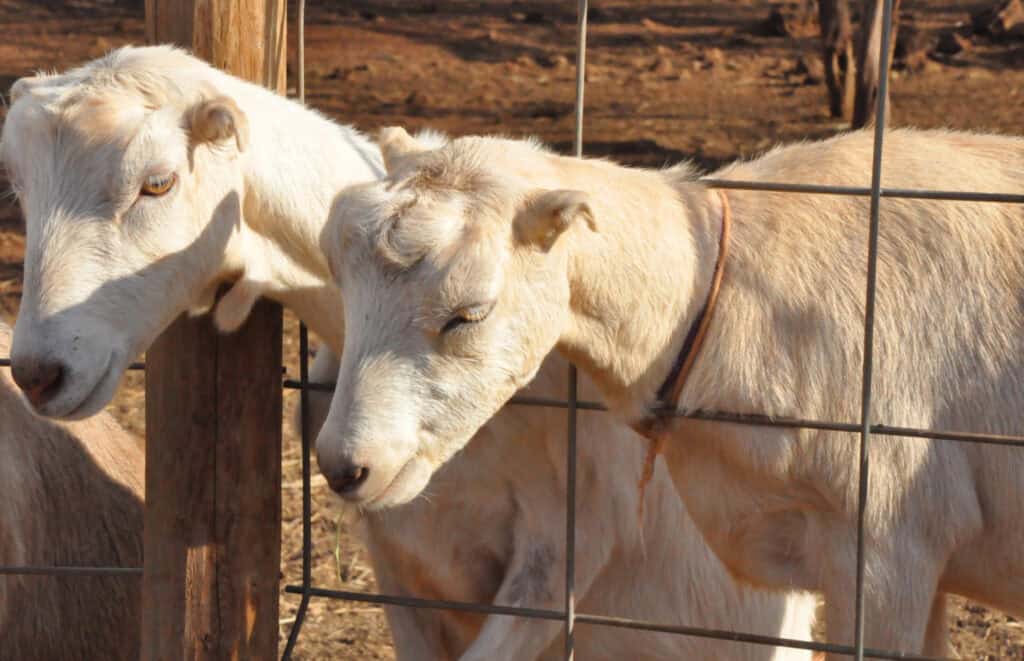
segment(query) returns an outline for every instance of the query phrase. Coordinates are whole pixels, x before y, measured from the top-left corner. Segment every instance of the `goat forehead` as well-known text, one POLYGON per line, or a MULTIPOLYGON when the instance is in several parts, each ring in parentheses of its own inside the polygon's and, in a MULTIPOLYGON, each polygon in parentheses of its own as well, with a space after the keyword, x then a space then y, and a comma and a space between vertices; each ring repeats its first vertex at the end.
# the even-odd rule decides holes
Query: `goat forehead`
POLYGON ((481 245, 479 250, 474 250, 459 254, 447 264, 437 289, 438 302, 443 309, 453 309, 463 306, 489 303, 497 297, 503 282, 503 271, 501 267, 505 261, 499 251, 492 251, 481 245))
POLYGON ((145 122, 148 113, 138 99, 124 94, 105 97, 87 97, 69 105, 52 106, 30 97, 20 98, 10 110, 3 134, 2 158, 9 165, 23 159, 38 158, 40 154, 73 151, 83 147, 108 146, 123 149, 128 145, 145 122))
POLYGON ((61 118, 61 128, 75 133, 84 142, 91 143, 112 144, 124 148, 136 134, 146 119, 148 113, 143 101, 138 96, 125 93, 109 93, 85 97, 65 109, 61 118))
POLYGON ((42 204, 59 201, 70 206, 90 205, 92 211, 101 211, 96 205, 111 203, 119 207, 134 194, 140 177, 151 171, 170 171, 184 161, 187 155, 183 129, 173 108, 149 111, 138 104, 120 104, 101 101, 81 106, 45 126, 34 120, 10 128, 2 148, 4 160, 16 183, 27 188, 28 195, 24 200, 42 204))

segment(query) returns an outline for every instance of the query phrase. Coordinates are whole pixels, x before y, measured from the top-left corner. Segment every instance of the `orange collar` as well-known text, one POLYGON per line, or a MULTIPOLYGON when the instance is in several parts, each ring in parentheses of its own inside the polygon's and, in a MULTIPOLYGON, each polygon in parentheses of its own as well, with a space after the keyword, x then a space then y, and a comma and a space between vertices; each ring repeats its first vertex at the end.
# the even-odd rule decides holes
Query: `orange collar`
POLYGON ((651 442, 639 485, 641 489, 640 512, 642 516, 644 490, 653 475, 654 464, 664 445, 665 429, 677 408, 681 393, 706 337, 717 301, 723 276, 728 250, 732 218, 728 198, 723 190, 718 191, 722 206, 722 219, 719 249, 709 291, 705 302, 688 332, 683 345, 672 368, 657 393, 658 403, 653 407, 649 416, 631 425, 634 430, 651 442))

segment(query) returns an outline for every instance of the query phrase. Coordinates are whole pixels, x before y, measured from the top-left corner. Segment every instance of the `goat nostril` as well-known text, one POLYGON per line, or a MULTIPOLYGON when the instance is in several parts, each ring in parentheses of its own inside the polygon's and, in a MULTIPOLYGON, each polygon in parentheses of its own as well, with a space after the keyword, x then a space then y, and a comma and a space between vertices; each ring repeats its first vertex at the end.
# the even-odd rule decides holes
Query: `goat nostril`
POLYGON ((50 362, 40 361, 38 362, 30 363, 28 367, 18 364, 12 368, 12 377, 25 394, 26 398, 36 407, 42 406, 56 395, 62 384, 66 368, 59 362, 50 362))
POLYGON ((340 494, 345 494, 353 492, 366 481, 369 473, 369 469, 361 466, 347 466, 338 473, 333 475, 328 478, 329 485, 331 489, 340 494))

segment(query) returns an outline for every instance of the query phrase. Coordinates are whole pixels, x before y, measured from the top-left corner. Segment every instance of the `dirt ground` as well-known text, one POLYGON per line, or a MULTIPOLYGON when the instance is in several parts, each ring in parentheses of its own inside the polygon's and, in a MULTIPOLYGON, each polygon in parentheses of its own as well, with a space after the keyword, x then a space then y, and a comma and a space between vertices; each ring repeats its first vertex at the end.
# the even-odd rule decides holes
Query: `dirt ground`
MULTIPOLYGON (((777 142, 831 135, 843 126, 828 117, 815 37, 774 36, 766 21, 773 3, 740 0, 633 2, 626 0, 594 0, 591 18, 585 127, 586 153, 612 156, 627 163, 657 166, 687 157, 706 167, 758 152, 777 142)), ((570 149, 574 92, 575 3, 437 0, 432 2, 310 2, 307 33, 308 102, 333 117, 367 130, 390 124, 443 129, 454 134, 486 132, 537 136, 563 150, 570 149)), ((905 126, 966 128, 1019 134, 1024 73, 1024 40, 1000 42, 972 35, 965 50, 955 55, 934 54, 893 75, 893 122, 905 126)), ((141 0, 0 0, 0 87, 5 91, 16 78, 38 69, 61 69, 100 55, 115 46, 144 41, 141 0)), ((387 627, 379 610, 363 604, 314 599, 295 656, 301 659, 393 659, 387 627)), ((319 586, 361 590, 376 589, 364 553, 341 525, 323 480, 314 480, 315 581, 319 586)), ((959 602, 949 618, 956 647, 963 659, 1024 659, 1024 623, 979 606, 959 602)), ((298 439, 288 432, 283 456, 285 493, 282 571, 286 584, 300 578, 300 463, 298 439)), ((13 321, 19 299, 23 237, 17 210, 5 196, 0 202, 0 314, 13 321)), ((903 15, 921 42, 929 45, 954 28, 966 34, 970 11, 989 4, 904 0, 903 15)), ((131 430, 143 434, 142 374, 128 376, 112 409, 131 430)), ((284 594, 281 606, 282 642, 292 622, 298 598, 284 594)), ((294 320, 289 317, 286 354, 293 375, 297 345, 294 320)), ((286 394, 289 412, 295 406, 293 393, 286 394)))

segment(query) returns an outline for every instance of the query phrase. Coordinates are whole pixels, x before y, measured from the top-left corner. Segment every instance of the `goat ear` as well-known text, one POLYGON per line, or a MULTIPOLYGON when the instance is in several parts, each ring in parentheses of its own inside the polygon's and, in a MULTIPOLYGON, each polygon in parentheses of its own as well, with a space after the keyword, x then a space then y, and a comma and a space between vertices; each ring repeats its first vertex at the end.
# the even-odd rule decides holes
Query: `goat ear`
POLYGON ((518 240, 523 243, 536 245, 545 251, 549 250, 557 239, 563 233, 576 221, 583 220, 592 231, 597 231, 597 226, 586 193, 573 190, 554 190, 539 194, 528 203, 526 208, 515 220, 515 229, 518 240))
POLYGON ((428 150, 421 144, 402 127, 384 127, 378 133, 378 142, 384 162, 385 168, 389 172, 393 171, 398 161, 408 156, 428 150))
POLYGON ((22 77, 15 81, 10 88, 8 96, 11 105, 27 92, 33 83, 38 78, 35 76, 31 76, 29 77, 22 77))
POLYGON ((248 120, 244 113, 230 96, 218 96, 197 103, 189 112, 188 126, 193 144, 224 141, 233 137, 240 152, 245 150, 248 144, 249 136, 248 120))

